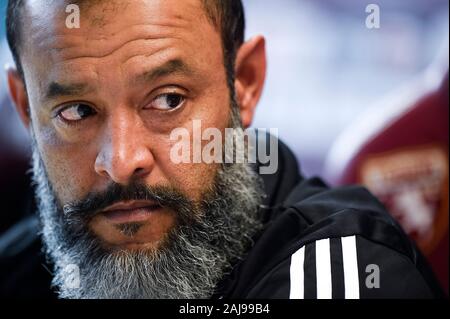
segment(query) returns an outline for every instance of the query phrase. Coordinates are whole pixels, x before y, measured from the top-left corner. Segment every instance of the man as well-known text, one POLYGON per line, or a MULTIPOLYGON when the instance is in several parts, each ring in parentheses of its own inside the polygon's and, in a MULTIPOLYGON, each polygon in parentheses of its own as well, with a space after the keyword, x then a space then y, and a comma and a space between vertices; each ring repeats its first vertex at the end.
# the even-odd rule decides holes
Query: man
MULTIPOLYGON (((275 173, 258 175, 260 165, 235 161, 174 160, 174 149, 179 150, 172 132, 179 129, 195 137, 196 123, 201 122, 202 132, 214 128, 227 148, 230 141, 222 138, 231 127, 237 135, 250 125, 264 84, 266 65, 264 39, 259 36, 244 42, 244 16, 241 2, 237 0, 55 1, 10 0, 8 10, 8 40, 18 68, 8 70, 10 92, 19 113, 33 140, 33 168, 39 219, 28 219, 6 234, 2 242, 2 295, 58 296, 64 298, 310 298, 437 297, 440 292, 418 252, 380 204, 364 189, 356 187, 330 190, 318 179, 305 180, 300 175, 291 152, 281 142, 278 150, 278 168, 275 173), (38 230, 41 234, 47 261, 42 260, 40 241, 34 235, 38 230), (79 18, 67 15, 79 12, 79 18)), ((191 138, 184 146, 205 150, 207 141, 191 138)), ((221 159, 230 153, 216 155, 221 159)))

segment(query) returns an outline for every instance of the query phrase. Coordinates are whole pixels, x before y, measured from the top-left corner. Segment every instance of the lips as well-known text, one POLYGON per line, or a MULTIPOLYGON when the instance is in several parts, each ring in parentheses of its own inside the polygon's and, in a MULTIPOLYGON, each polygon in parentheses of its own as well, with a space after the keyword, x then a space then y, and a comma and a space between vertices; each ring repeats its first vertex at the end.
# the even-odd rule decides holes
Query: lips
POLYGON ((102 214, 105 217, 111 222, 117 224, 129 223, 138 222, 143 222, 147 220, 157 211, 162 207, 155 202, 149 201, 130 201, 126 202, 121 202, 110 206, 103 211, 102 214))

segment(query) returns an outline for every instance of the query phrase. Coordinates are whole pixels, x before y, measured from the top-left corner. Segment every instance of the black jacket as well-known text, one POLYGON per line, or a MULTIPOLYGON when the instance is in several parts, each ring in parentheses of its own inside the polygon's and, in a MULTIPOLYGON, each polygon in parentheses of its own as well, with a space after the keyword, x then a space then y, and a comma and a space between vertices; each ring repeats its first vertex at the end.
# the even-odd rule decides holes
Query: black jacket
MULTIPOLYGON (((444 296, 430 269, 414 245, 376 199, 366 189, 357 186, 329 189, 319 178, 305 179, 299 173, 295 158, 289 149, 280 142, 278 171, 272 175, 263 175, 267 196, 263 212, 265 228, 255 239, 255 244, 242 261, 236 264, 231 274, 221 281, 214 298, 407 298, 435 298, 444 296)), ((0 297, 23 297, 56 298, 56 294, 50 289, 52 267, 46 262, 42 252, 42 244, 38 235, 39 227, 36 217, 30 216, 0 237, 0 297)))

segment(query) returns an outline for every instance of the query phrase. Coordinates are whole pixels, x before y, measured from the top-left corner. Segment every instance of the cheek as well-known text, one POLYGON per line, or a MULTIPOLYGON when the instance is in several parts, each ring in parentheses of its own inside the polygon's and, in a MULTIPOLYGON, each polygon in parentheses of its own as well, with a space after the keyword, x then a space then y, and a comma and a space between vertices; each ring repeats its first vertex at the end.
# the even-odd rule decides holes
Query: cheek
POLYGON ((201 200, 204 194, 212 185, 219 166, 218 164, 211 164, 200 163, 196 164, 174 164, 173 168, 176 179, 177 184, 180 189, 192 199, 197 202, 201 200))
MULTIPOLYGON (((192 200, 197 201, 201 199, 202 195, 208 187, 212 184, 217 168, 217 164, 193 163, 175 163, 172 159, 170 154, 172 148, 179 141, 171 141, 169 137, 165 136, 154 140, 152 152, 155 163, 152 171, 146 181, 150 185, 167 184, 180 190, 192 200)), ((191 159, 192 157, 192 140, 189 144, 191 159)))
POLYGON ((218 128, 223 135, 229 121, 230 113, 228 105, 224 105, 217 108, 218 112, 212 112, 209 108, 200 109, 188 120, 184 122, 182 128, 189 133, 189 142, 187 143, 189 151, 189 163, 175 163, 171 157, 171 150, 182 140, 170 140, 170 134, 161 136, 159 140, 154 143, 156 147, 152 150, 158 170, 170 184, 180 189, 192 199, 197 201, 200 200, 205 191, 211 187, 220 164, 218 163, 205 163, 201 155, 202 150, 211 140, 201 140, 201 146, 198 148, 193 145, 195 139, 200 138, 205 129, 210 128, 218 128), (194 150, 199 150, 200 154, 200 163, 193 163, 193 156, 194 150), (201 120, 201 125, 200 130, 194 133, 194 127, 193 120, 201 120))
POLYGON ((58 199, 63 203, 80 198, 85 194, 90 191, 91 182, 93 178, 94 171, 92 171, 93 164, 88 165, 92 160, 89 152, 89 148, 85 146, 83 147, 75 145, 61 143, 54 137, 44 134, 38 143, 42 158, 44 162, 49 179, 56 193, 58 199))

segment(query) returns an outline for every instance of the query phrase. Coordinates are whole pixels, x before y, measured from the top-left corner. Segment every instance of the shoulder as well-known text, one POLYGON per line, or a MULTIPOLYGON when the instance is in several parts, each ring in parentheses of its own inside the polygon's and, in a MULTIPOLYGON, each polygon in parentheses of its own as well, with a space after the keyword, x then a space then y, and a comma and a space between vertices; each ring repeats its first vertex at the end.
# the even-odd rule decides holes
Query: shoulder
POLYGON ((436 296, 422 274, 411 259, 399 252, 382 244, 371 241, 359 235, 337 238, 327 238, 309 242, 281 261, 262 276, 248 292, 247 298, 278 298, 301 299, 349 299, 382 298, 432 298, 436 296))
POLYGON ((3 275, 0 278, 0 297, 24 297, 55 298, 50 286, 51 280, 50 268, 47 266, 42 248, 42 243, 38 234, 39 228, 38 219, 33 216, 23 220, 11 228, 0 237, 0 271, 3 275))
POLYGON ((256 298, 430 298, 440 296, 440 291, 422 257, 413 244, 382 206, 366 189, 356 186, 330 189, 318 179, 304 180, 297 186, 284 203, 273 212, 275 218, 270 221, 245 260, 240 265, 235 277, 234 293, 241 297, 256 298))

